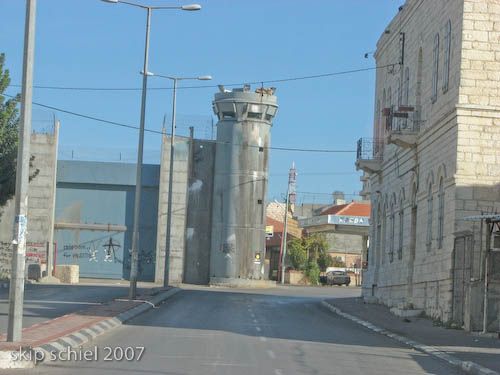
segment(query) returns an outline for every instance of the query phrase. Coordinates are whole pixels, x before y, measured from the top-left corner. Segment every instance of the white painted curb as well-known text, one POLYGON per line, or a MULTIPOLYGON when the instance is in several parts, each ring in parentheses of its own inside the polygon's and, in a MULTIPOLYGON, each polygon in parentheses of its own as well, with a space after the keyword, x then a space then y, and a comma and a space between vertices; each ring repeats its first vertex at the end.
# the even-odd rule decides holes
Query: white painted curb
POLYGON ((434 347, 421 344, 400 335, 395 334, 387 330, 378 327, 369 322, 365 321, 347 313, 341 311, 341 310, 325 301, 322 301, 322 305, 331 311, 345 318, 355 322, 377 333, 384 335, 421 352, 428 354, 445 361, 452 365, 460 368, 465 372, 478 375, 500 375, 500 373, 497 372, 470 361, 463 361, 440 350, 434 347))
POLYGON ((18 357, 19 350, 16 351, 0 351, 0 369, 27 369, 34 368, 35 364, 34 360, 12 360, 18 357))
POLYGON ((0 351, 0 369, 27 368, 33 368, 47 358, 50 358, 50 353, 56 353, 81 346, 93 340, 99 336, 121 326, 124 323, 151 309, 152 309, 167 299, 180 292, 182 289, 175 287, 157 296, 150 301, 145 301, 141 304, 116 316, 95 324, 87 328, 70 334, 60 338, 55 341, 30 349, 32 361, 18 360, 14 360, 16 355, 20 351, 0 351), (43 356, 42 360, 38 359, 42 357, 43 356))

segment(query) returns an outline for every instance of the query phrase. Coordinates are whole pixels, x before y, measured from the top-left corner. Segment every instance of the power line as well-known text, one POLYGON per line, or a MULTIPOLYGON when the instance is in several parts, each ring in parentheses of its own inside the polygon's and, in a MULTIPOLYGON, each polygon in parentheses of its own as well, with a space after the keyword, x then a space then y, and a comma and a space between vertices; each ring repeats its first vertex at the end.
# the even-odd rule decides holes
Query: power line
MULTIPOLYGON (((349 70, 329 73, 305 76, 280 79, 259 81, 224 84, 221 85, 229 87, 234 86, 241 86, 247 84, 261 84, 278 83, 302 80, 314 79, 334 76, 350 74, 374 70, 390 67, 397 64, 388 64, 382 66, 349 70)), ((39 89, 64 90, 87 91, 138 91, 143 89, 141 88, 108 88, 86 87, 75 87, 53 86, 45 86, 35 85, 32 87, 39 89)), ((199 85, 197 86, 183 86, 177 88, 179 89, 192 89, 215 88, 219 85, 199 85)), ((173 87, 148 87, 147 90, 173 90, 173 87)), ((21 87, 17 84, 10 86, 14 87, 21 87)))
MULTIPOLYGON (((251 145, 234 144, 234 143, 212 140, 206 140, 209 142, 229 145, 238 146, 244 146, 254 148, 266 148, 272 150, 306 152, 333 153, 352 153, 357 152, 354 150, 339 150, 317 149, 306 149, 286 147, 282 147, 251 145)), ((93 116, 82 114, 67 110, 39 103, 33 102, 31 104, 41 107, 64 113, 71 115, 104 123, 116 126, 137 130, 141 129, 136 126, 130 125, 108 120, 101 119, 93 116)), ((147 132, 159 134, 163 134, 163 132, 155 130, 149 129, 145 129, 147 132)), ((6 96, 10 98, 14 98, 15 97, 4 93, 2 95, 6 96)), ((176 136, 179 138, 190 138, 186 137, 176 136)), ((168 132, 164 134, 169 135, 168 132)))
MULTIPOLYGON (((313 195, 326 195, 333 196, 334 192, 329 193, 319 192, 303 192, 297 191, 296 194, 313 195)), ((359 196, 359 194, 355 193, 343 193, 344 196, 359 196)))
MULTIPOLYGON (((299 172, 298 171, 297 176, 316 176, 335 175, 356 175, 359 173, 357 172, 301 172, 303 173, 299 172)), ((279 174, 271 174, 268 176, 287 176, 290 174, 286 173, 287 174, 283 173, 279 174)))

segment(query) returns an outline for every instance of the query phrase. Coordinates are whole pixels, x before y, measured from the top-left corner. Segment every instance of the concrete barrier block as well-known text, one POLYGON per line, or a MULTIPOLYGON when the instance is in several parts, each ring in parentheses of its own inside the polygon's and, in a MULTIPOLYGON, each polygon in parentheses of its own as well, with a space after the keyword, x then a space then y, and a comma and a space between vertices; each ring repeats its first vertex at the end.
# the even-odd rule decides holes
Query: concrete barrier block
POLYGON ((40 264, 28 264, 27 271, 27 278, 30 280, 37 280, 41 278, 41 269, 40 264))
POLYGON ((79 282, 79 266, 77 265, 57 265, 55 268, 55 277, 57 278, 63 283, 75 284, 79 282))

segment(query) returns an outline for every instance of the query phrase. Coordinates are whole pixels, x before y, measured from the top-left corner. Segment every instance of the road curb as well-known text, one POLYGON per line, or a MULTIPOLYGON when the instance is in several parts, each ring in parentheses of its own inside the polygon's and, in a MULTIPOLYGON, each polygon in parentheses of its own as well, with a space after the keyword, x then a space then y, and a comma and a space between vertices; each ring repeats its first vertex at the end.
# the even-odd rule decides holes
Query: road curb
POLYGON ((424 345, 400 335, 398 335, 389 331, 376 326, 369 322, 347 313, 343 312, 338 308, 325 301, 322 301, 322 305, 336 314, 352 321, 382 335, 389 337, 401 343, 411 347, 414 349, 445 361, 452 365, 457 367, 468 373, 478 375, 500 375, 499 373, 488 368, 482 366, 474 362, 468 361, 463 361, 436 348, 431 346, 424 345))
POLYGON ((59 338, 56 340, 38 347, 31 348, 22 348, 30 353, 26 355, 31 359, 27 361, 24 360, 14 359, 17 354, 21 350, 0 352, 0 369, 23 368, 33 368, 41 363, 53 354, 57 356, 59 352, 66 351, 70 348, 79 347, 112 330, 119 327, 126 322, 155 307, 179 292, 183 289, 176 287, 159 294, 150 300, 143 303, 131 309, 86 328, 71 333, 59 338))

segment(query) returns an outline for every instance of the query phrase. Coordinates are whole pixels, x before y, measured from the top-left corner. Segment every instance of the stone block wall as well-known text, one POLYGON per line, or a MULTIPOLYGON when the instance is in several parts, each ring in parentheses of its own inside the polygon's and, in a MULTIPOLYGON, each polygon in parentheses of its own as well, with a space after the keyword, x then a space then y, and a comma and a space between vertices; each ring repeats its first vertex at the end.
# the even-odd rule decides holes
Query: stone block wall
POLYGON ((404 149, 386 142, 385 119, 375 107, 375 133, 384 136, 383 167, 382 172, 371 176, 372 223, 370 244, 369 265, 363 276, 363 295, 377 295, 381 302, 393 307, 400 303, 410 303, 434 317, 445 318, 450 315, 452 257, 455 226, 455 186, 454 173, 456 165, 457 121, 455 106, 458 100, 460 81, 462 10, 462 1, 439 2, 423 0, 408 0, 400 12, 387 27, 377 46, 376 58, 378 67, 400 61, 400 32, 405 34, 404 56, 403 65, 396 64, 394 68, 380 69, 377 74, 375 103, 380 102, 380 108, 398 103, 398 90, 404 91, 404 72, 409 69, 408 104, 419 110, 420 131, 416 149, 404 149), (443 89, 445 29, 448 22, 452 23, 449 83, 447 90, 443 89), (442 180, 444 188, 444 233, 442 247, 438 246, 439 200, 439 185, 442 180), (433 66, 435 38, 438 33, 440 39, 437 91, 436 101, 432 97, 433 66), (412 226, 412 205, 417 205, 415 252, 413 261, 410 254, 412 226), (430 250, 427 245, 428 227, 428 208, 429 186, 432 192, 432 232, 430 250), (394 245, 391 253, 391 206, 394 213, 394 245), (402 247, 400 247, 400 214, 402 210, 403 216, 402 247), (408 298, 408 283, 412 278, 413 298, 408 298), (381 224, 380 241, 377 241, 377 224, 381 224), (389 87, 391 92, 392 100, 388 101, 389 87))

